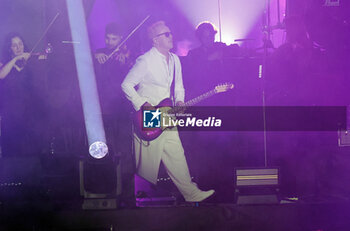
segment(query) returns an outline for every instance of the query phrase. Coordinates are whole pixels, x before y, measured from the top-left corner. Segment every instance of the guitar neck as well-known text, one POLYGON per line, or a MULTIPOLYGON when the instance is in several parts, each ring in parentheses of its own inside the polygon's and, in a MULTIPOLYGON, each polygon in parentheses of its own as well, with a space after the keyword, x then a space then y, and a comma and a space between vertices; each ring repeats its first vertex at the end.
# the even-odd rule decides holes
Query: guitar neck
POLYGON ((202 101, 203 100, 208 98, 216 94, 216 92, 213 88, 213 90, 207 92, 199 96, 188 101, 183 105, 185 106, 180 107, 176 107, 168 111, 170 112, 167 113, 173 114, 171 113, 176 113, 182 110, 181 108, 185 107, 192 106, 202 101))
POLYGON ((186 102, 184 106, 186 107, 188 106, 192 106, 196 104, 197 104, 205 99, 209 98, 210 97, 215 94, 216 94, 215 90, 214 89, 212 90, 207 92, 201 95, 186 102))

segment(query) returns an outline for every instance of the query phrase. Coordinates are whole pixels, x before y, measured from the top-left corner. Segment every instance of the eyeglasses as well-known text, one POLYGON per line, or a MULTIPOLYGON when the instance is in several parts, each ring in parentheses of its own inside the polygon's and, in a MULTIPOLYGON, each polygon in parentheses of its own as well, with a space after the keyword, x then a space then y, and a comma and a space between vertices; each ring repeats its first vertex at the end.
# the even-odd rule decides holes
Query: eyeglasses
POLYGON ((172 35, 172 32, 163 32, 165 33, 161 33, 155 36, 156 37, 158 37, 164 35, 167 37, 171 37, 169 36, 172 35))

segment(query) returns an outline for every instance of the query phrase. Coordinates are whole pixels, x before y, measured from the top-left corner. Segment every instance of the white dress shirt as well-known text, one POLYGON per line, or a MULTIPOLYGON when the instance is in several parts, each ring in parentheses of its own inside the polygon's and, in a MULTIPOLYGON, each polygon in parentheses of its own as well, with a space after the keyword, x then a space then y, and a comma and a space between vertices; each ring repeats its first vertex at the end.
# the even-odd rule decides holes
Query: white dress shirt
POLYGON ((182 78, 181 64, 178 56, 170 52, 169 53, 169 63, 167 63, 166 57, 162 54, 154 47, 147 52, 139 57, 132 69, 128 73, 121 86, 126 96, 132 103, 136 111, 139 110, 142 105, 147 102, 154 106, 159 104, 164 98, 169 98, 171 94, 170 91, 171 86, 174 76, 174 65, 175 67, 175 88, 174 93, 175 103, 180 101, 184 102, 184 97, 185 95, 182 78))

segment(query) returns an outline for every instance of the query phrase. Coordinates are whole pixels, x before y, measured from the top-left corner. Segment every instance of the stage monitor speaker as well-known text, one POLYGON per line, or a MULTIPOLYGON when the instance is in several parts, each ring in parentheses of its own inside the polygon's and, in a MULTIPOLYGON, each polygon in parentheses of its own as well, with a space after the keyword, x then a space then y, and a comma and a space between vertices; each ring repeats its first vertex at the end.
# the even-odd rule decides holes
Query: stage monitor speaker
POLYGON ((280 202, 278 196, 280 180, 279 173, 279 168, 239 168, 235 170, 235 199, 237 204, 276 204, 280 202))

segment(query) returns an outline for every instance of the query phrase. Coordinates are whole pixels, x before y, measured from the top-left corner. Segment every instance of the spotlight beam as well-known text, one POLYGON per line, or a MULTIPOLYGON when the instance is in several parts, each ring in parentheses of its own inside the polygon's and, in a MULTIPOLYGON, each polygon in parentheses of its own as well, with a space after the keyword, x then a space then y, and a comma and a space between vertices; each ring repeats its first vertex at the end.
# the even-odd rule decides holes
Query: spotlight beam
POLYGON ((74 49, 75 59, 81 96, 84 115, 85 124, 89 146, 96 141, 101 141, 105 143, 106 141, 105 133, 102 120, 101 111, 97 90, 92 58, 91 55, 89 39, 86 24, 82 0, 66 0, 67 7, 70 26, 73 41, 79 41, 79 43, 73 43, 74 49))

